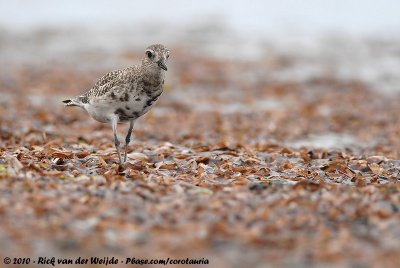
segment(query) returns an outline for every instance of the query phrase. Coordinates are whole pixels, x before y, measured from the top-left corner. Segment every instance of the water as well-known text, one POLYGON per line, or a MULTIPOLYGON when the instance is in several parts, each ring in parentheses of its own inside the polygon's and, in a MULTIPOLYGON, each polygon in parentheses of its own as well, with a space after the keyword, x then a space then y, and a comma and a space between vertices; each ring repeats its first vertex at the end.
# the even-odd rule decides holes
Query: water
POLYGON ((293 148, 298 149, 302 147, 311 148, 331 149, 344 148, 357 148, 361 147, 362 143, 352 136, 352 135, 340 133, 323 133, 325 134, 312 135, 306 138, 286 143, 286 145, 293 148))
POLYGON ((350 1, 340 0, 331 0, 323 1, 315 0, 301 1, 291 0, 271 1, 256 0, 252 1, 227 0, 217 1, 207 0, 201 1, 189 0, 184 2, 175 0, 168 1, 156 0, 142 1, 116 0, 111 2, 104 0, 89 0, 83 1, 75 0, 65 1, 39 0, 34 1, 24 0, 0 0, 0 25, 8 29, 28 31, 34 29, 45 27, 86 27, 93 28, 140 27, 146 24, 151 25, 191 25, 209 21, 214 24, 222 21, 234 29, 249 36, 261 36, 268 38, 268 34, 295 34, 301 32, 310 34, 332 32, 343 32, 353 34, 398 34, 400 30, 400 17, 397 12, 400 8, 400 2, 395 0, 376 1, 372 0, 354 0, 350 1))

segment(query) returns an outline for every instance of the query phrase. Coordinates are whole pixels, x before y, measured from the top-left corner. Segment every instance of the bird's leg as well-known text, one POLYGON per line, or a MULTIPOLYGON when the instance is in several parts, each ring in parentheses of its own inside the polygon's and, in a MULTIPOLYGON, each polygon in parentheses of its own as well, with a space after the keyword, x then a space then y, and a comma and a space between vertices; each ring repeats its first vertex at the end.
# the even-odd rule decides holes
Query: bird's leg
POLYGON ((117 136, 117 127, 118 119, 119 118, 115 117, 111 119, 112 127, 112 128, 114 136, 115 145, 118 155, 119 161, 119 165, 121 165, 122 164, 120 152, 120 143, 117 136))
POLYGON ((132 132, 134 124, 134 120, 132 120, 131 119, 130 124, 127 135, 125 140, 126 142, 125 147, 124 162, 126 162, 127 158, 128 146, 130 142, 132 132))

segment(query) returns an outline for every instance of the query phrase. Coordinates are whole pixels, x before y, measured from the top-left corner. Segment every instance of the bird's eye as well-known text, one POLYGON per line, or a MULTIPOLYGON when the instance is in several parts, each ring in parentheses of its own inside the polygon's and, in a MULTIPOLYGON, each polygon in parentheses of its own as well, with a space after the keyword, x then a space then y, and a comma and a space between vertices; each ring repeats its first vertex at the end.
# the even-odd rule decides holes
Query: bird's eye
POLYGON ((150 51, 146 51, 146 56, 147 54, 148 58, 152 58, 153 57, 153 53, 150 51))
POLYGON ((167 54, 166 58, 168 59, 169 58, 169 54, 167 54))

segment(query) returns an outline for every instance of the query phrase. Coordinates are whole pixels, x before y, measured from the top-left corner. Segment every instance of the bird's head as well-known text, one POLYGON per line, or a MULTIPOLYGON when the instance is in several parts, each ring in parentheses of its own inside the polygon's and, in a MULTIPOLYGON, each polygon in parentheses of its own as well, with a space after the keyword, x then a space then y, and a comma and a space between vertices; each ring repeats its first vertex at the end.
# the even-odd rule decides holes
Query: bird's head
POLYGON ((155 44, 150 46, 146 49, 144 57, 142 61, 142 63, 148 67, 149 67, 161 70, 161 69, 167 71, 167 66, 166 64, 169 57, 170 52, 169 51, 164 45, 159 44, 155 44))

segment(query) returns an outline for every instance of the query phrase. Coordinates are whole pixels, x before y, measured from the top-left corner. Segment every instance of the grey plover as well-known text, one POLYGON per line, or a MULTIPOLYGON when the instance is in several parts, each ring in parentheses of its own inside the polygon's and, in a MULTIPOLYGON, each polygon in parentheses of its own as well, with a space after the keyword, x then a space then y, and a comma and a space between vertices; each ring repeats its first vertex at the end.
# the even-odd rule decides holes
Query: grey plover
POLYGON ((120 149, 120 143, 117 136, 117 124, 121 122, 129 122, 129 128, 126 138, 124 162, 127 160, 127 152, 135 120, 150 110, 163 91, 164 78, 167 67, 166 63, 169 57, 169 50, 164 46, 160 44, 155 44, 148 47, 142 60, 141 64, 130 67, 120 70, 116 70, 108 73, 98 80, 92 88, 82 95, 62 101, 67 106, 77 106, 86 110, 92 118, 103 123, 111 123, 114 136, 115 146, 118 154, 119 164, 122 165, 120 149))

